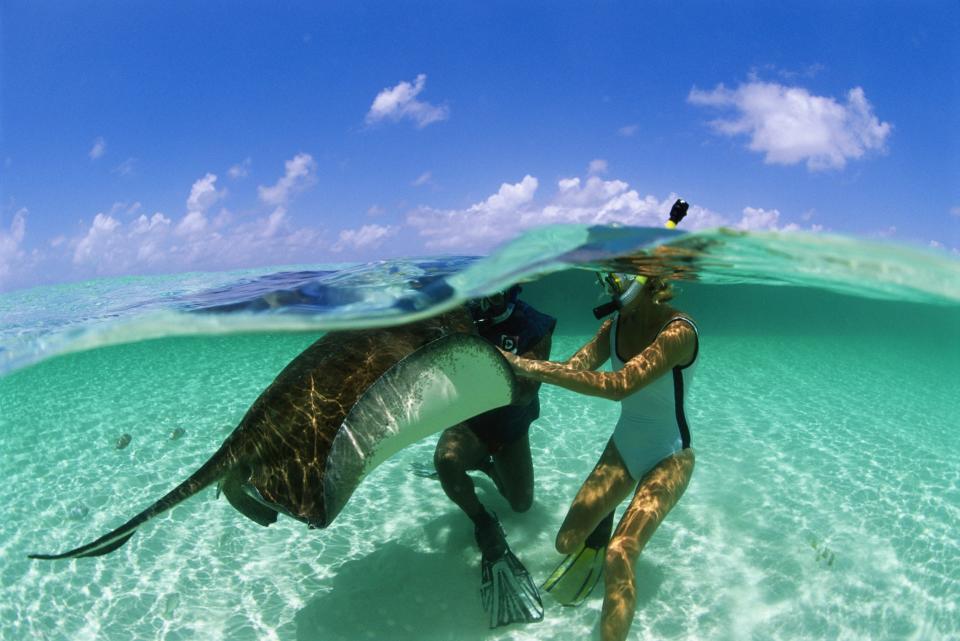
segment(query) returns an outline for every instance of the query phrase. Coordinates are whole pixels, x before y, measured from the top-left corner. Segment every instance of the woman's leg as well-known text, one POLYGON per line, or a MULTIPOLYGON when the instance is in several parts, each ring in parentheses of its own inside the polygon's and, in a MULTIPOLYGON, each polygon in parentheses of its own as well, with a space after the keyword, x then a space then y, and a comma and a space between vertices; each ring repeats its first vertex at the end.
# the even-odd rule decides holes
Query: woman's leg
POLYGON ((570 554, 577 550, 605 516, 609 514, 630 492, 637 483, 629 474, 612 440, 610 440, 596 465, 579 490, 557 535, 556 548, 561 554, 570 554))
POLYGON ((605 560, 605 592, 601 620, 602 640, 607 641, 622 641, 626 636, 633 619, 636 604, 635 563, 640 553, 664 518, 682 496, 691 478, 695 462, 693 449, 685 449, 660 462, 642 479, 607 548, 605 560))

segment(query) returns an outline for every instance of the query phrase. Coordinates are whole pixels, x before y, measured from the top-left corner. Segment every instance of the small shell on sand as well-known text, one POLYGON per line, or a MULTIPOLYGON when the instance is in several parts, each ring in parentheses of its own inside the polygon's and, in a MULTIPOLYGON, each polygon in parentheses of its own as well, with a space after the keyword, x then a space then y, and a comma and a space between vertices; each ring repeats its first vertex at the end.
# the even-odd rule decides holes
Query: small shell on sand
POLYGON ((120 450, 126 448, 132 440, 132 435, 124 433, 116 442, 116 449, 120 450))

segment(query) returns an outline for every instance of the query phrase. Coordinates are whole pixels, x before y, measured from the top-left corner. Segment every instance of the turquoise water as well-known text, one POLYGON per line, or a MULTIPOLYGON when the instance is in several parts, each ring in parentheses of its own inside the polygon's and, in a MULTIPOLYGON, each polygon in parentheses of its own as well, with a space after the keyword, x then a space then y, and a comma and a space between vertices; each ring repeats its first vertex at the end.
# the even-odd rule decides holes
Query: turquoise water
MULTIPOLYGON (((651 234, 614 231, 584 243, 555 228, 527 238, 489 259, 389 263, 276 276, 277 271, 104 281, 0 295, 5 376, 0 379, 0 566, 0 639, 281 639, 587 639, 599 616, 599 592, 580 609, 564 609, 547 599, 544 622, 489 631, 479 601, 479 561, 469 524, 445 498, 438 484, 408 474, 409 464, 429 460, 435 441, 429 438, 401 452, 368 476, 331 528, 316 531, 288 518, 264 529, 239 515, 209 488, 143 527, 124 547, 105 557, 54 562, 29 561, 27 552, 64 550, 108 531, 151 503, 206 461, 280 369, 320 335, 323 328, 416 316, 523 274, 526 300, 560 318, 552 357, 564 358, 590 336, 597 296, 590 272, 564 268, 607 261, 629 244, 649 246, 651 234), (232 307, 241 313, 197 314, 185 310, 232 307), (270 311, 249 312, 256 302, 270 300, 270 311), (133 438, 124 450, 114 445, 125 432, 133 438)), ((675 304, 697 318, 702 334, 701 363, 687 403, 698 467, 687 492, 638 561, 639 603, 630 639, 960 639, 960 465, 960 302, 957 263, 941 256, 830 239, 701 234, 666 238, 673 257, 653 265, 688 275, 675 304), (723 242, 721 251, 691 246, 723 242)), ((539 581, 560 561, 552 542, 570 500, 595 461, 617 417, 617 405, 544 386, 541 416, 530 433, 536 472, 536 502, 529 512, 515 515, 484 478, 477 481, 482 500, 500 514, 512 547, 539 581)), ((631 246, 633 264, 652 265, 631 246)))

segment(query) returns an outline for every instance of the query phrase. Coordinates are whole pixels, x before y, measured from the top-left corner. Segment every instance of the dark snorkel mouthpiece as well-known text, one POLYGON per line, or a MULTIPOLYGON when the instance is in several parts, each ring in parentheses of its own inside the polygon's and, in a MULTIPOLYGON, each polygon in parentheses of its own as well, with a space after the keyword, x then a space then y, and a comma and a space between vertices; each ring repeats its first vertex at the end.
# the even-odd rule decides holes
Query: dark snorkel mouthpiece
POLYGON ((600 320, 619 310, 620 306, 616 300, 613 300, 592 309, 596 319, 600 320))

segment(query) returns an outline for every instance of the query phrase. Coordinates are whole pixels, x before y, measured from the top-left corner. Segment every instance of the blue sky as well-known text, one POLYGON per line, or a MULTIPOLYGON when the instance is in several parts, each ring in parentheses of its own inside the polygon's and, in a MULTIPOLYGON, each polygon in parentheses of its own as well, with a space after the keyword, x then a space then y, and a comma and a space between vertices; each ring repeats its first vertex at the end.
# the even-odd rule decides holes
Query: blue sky
POLYGON ((811 229, 893 239, 958 251, 960 232, 960 3, 942 2, 365 3, 143 2, 3 2, 0 9, 0 290, 98 277, 426 255, 482 253, 529 227, 564 222, 658 225, 678 195, 692 203, 687 229, 724 225, 753 229, 811 229))

